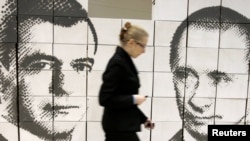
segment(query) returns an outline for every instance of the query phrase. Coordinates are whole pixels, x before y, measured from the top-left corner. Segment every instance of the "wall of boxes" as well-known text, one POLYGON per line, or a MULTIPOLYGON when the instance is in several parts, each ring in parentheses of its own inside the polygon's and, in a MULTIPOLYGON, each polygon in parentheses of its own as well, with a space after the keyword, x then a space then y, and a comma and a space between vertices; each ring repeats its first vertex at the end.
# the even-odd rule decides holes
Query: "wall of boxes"
MULTIPOLYGON (((31 35, 27 43, 29 47, 33 45, 41 52, 60 58, 64 58, 62 65, 59 70, 54 69, 44 69, 39 77, 35 76, 40 73, 34 71, 32 75, 26 72, 26 78, 22 78, 22 74, 16 73, 16 87, 18 91, 14 101, 18 104, 16 110, 17 120, 11 123, 4 115, 6 111, 4 104, 4 96, 1 92, 1 102, 0 135, 12 141, 45 140, 46 133, 39 134, 31 131, 40 128, 33 124, 47 127, 40 131, 48 132, 49 140, 56 140, 56 132, 68 132, 65 128, 73 126, 71 137, 64 140, 83 141, 103 141, 105 136, 101 126, 101 121, 103 108, 98 104, 98 93, 102 81, 101 77, 108 61, 119 44, 118 36, 121 28, 127 21, 140 26, 147 30, 150 36, 145 53, 138 58, 133 59, 138 69, 141 83, 140 94, 149 96, 146 102, 139 106, 156 124, 155 130, 148 130, 143 128, 138 134, 141 140, 148 141, 171 140, 179 131, 183 131, 181 138, 191 141, 192 136, 198 140, 202 140, 204 127, 208 124, 249 124, 250 118, 248 114, 250 110, 249 93, 249 56, 248 51, 250 43, 245 35, 250 35, 250 31, 244 30, 244 32, 217 30, 211 29, 209 36, 188 28, 189 22, 195 22, 190 19, 184 20, 195 11, 211 7, 223 6, 241 14, 250 19, 250 12, 248 8, 250 1, 246 0, 156 0, 152 6, 152 20, 105 18, 89 17, 94 25, 98 39, 98 46, 96 54, 93 53, 95 48, 95 40, 87 23, 83 21, 69 27, 56 24, 43 24, 40 31, 36 26, 30 27, 31 35), (177 96, 177 86, 181 80, 176 80, 175 74, 171 68, 170 63, 171 42, 178 26, 184 22, 187 28, 183 38, 185 42, 185 55, 180 57, 184 62, 186 78, 183 87, 179 91, 183 92, 181 96, 177 96), (22 118, 22 112, 30 113, 40 109, 44 110, 43 103, 45 98, 53 104, 69 106, 73 103, 79 104, 78 110, 65 110, 68 114, 48 118, 44 111, 35 113, 29 118, 22 118), (84 70, 81 75, 83 79, 76 78, 75 70, 70 65, 76 56, 94 58, 94 62, 91 71, 84 70), (62 95, 63 100, 57 95, 42 89, 45 84, 56 86, 55 75, 57 71, 61 73, 62 78, 60 84, 65 85, 73 90, 69 95, 62 95), (31 100, 24 104, 30 111, 22 111, 22 94, 30 94, 31 100), (223 74, 220 78, 223 84, 212 84, 212 72, 223 74), (22 80, 27 81, 26 93, 20 92, 22 80), (188 69, 195 70, 196 77, 190 81, 186 81, 191 73, 188 69), (195 89, 190 92, 187 86, 196 83, 195 89), (206 81, 202 81, 206 76, 210 78, 206 81), (192 131, 198 134, 187 135, 192 131), (70 100, 69 105, 63 105, 70 100), (178 98, 182 103, 178 105, 178 98), (41 122, 47 122, 50 126, 41 122), (47 80, 50 75, 51 81, 47 80), (215 68, 213 72, 210 68, 215 68), (38 116, 41 118, 32 118, 38 116), (193 119, 193 122, 188 121, 193 119)), ((79 16, 67 16, 61 15, 55 16, 51 15, 41 15, 51 18, 67 22, 68 18, 83 18, 79 16)), ((32 13, 21 13, 17 12, 12 15, 17 17, 14 23, 18 23, 22 17, 32 15, 32 13)), ((234 23, 230 22, 227 24, 244 25, 250 29, 250 22, 240 21, 236 19, 234 23)), ((15 38, 11 41, 1 40, 1 44, 19 44, 19 38, 15 38)), ((18 46, 16 52, 17 65, 22 59, 23 54, 19 54, 18 46)), ((88 10, 88 0, 77 0, 81 4, 88 10)), ((44 59, 45 64, 54 61, 44 59)), ((218 21, 224 24, 228 21, 221 21, 219 16, 218 21)), ((218 14, 223 17, 223 9, 218 14)), ((4 5, 7 0, 3 0, 0 4, 4 5)), ((3 11, 0 17, 5 18, 3 11)), ((30 51, 24 52, 29 56, 30 51)), ((6 10, 3 5, 1 11, 6 10)), ((4 54, 0 48, 0 55, 4 54)), ((13 0, 10 2, 23 2, 13 0)), ((39 59, 35 62, 43 60, 39 59)))

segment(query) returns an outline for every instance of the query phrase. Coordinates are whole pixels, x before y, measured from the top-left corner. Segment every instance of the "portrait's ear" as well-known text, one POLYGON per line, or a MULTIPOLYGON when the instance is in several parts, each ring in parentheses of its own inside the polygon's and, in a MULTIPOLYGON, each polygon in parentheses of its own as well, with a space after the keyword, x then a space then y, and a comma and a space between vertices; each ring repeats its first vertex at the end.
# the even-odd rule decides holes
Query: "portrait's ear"
POLYGON ((2 92, 3 82, 2 84, 3 80, 3 76, 4 78, 2 67, 3 69, 2 63, 0 63, 0 104, 2 104, 2 92))
MULTIPOLYGON (((0 90, 0 104, 2 104, 2 92, 0 90)), ((1 109, 1 108, 0 107, 0 109, 1 109)))
POLYGON ((3 100, 3 94, 2 90, 3 92, 3 88, 4 86, 3 85, 4 79, 8 71, 3 65, 1 61, 0 62, 0 104, 2 104, 3 100))
POLYGON ((4 79, 8 71, 3 65, 1 61, 0 62, 0 92, 1 92, 4 79))
POLYGON ((248 71, 250 74, 250 59, 248 62, 248 71))
POLYGON ((6 73, 7 75, 8 70, 6 68, 2 63, 0 60, 0 83, 1 81, 1 80, 6 73))

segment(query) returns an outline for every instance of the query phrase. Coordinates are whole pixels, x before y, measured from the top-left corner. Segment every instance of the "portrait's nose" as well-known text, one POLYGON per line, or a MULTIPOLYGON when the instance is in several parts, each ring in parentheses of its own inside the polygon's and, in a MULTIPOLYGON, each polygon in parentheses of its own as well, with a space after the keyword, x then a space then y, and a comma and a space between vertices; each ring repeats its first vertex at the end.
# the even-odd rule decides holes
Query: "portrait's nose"
POLYGON ((193 99, 189 99, 187 103, 188 103, 188 106, 192 107, 193 110, 202 114, 202 113, 206 112, 213 113, 214 109, 214 107, 215 99, 213 98, 191 98, 193 99))
POLYGON ((201 112, 202 112, 207 109, 211 107, 213 104, 215 100, 215 98, 216 86, 212 85, 210 79, 204 74, 199 76, 199 79, 197 79, 197 82, 192 85, 194 85, 192 90, 188 90, 185 92, 192 93, 192 95, 189 95, 189 104, 190 104, 194 107, 200 108, 201 112))
POLYGON ((73 92, 70 87, 69 84, 71 82, 68 82, 67 77, 69 77, 65 71, 61 71, 62 70, 58 71, 55 71, 53 77, 53 85, 52 90, 53 88, 53 94, 54 92, 55 96, 68 96, 73 93, 73 92))
POLYGON ((54 91, 53 91, 56 96, 65 96, 74 95, 72 96, 78 95, 82 95, 86 94, 86 83, 87 79, 86 78, 86 71, 76 72, 78 71, 68 70, 58 70, 60 71, 55 71, 54 74, 53 87, 54 91))
POLYGON ((191 83, 194 83, 192 84, 191 84, 193 89, 191 89, 193 94, 193 96, 191 97, 204 98, 212 98, 210 97, 214 98, 216 93, 216 85, 213 84, 211 79, 206 75, 208 74, 199 74, 199 78, 197 78, 197 80, 191 83))

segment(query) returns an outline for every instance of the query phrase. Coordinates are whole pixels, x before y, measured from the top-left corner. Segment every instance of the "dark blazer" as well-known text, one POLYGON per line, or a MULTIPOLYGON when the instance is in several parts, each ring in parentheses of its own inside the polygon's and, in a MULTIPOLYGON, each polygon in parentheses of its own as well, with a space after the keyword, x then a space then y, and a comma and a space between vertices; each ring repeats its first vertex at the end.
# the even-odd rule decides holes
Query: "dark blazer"
POLYGON ((147 118, 134 102, 133 96, 131 95, 137 94, 140 86, 137 70, 130 56, 125 52, 123 48, 117 47, 116 51, 112 57, 109 61, 106 69, 102 76, 103 82, 99 94, 99 101, 100 105, 104 106, 104 111, 102 119, 102 125, 105 132, 112 132, 123 131, 128 132, 126 131, 133 132, 140 131, 141 124, 145 122, 147 118))

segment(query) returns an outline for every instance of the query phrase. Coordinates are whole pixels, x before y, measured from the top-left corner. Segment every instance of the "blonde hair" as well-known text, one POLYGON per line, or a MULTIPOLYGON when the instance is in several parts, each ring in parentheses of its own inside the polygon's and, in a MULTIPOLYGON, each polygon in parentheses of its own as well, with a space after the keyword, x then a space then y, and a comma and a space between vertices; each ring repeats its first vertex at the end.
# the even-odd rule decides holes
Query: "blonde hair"
POLYGON ((148 35, 147 31, 146 31, 142 28, 138 26, 134 25, 133 26, 130 22, 126 22, 123 28, 121 29, 119 37, 120 37, 120 42, 123 47, 130 39, 133 39, 139 41, 143 38, 146 37, 148 37, 148 35))

